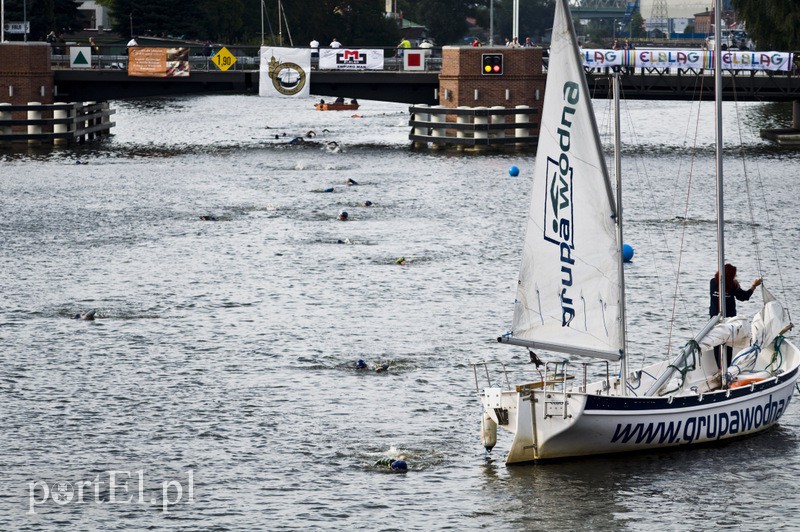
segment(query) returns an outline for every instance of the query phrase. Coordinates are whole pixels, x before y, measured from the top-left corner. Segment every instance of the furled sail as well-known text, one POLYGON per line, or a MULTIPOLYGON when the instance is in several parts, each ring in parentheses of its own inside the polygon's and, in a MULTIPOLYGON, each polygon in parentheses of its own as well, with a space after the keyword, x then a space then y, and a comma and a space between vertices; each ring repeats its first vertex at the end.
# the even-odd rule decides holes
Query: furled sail
POLYGON ((619 247, 616 234, 614 200, 587 85, 581 64, 571 18, 565 0, 558 0, 556 6, 548 74, 522 262, 517 291, 512 331, 513 338, 563 346, 562 351, 569 352, 571 348, 600 353, 619 353, 623 339, 620 316, 619 247))

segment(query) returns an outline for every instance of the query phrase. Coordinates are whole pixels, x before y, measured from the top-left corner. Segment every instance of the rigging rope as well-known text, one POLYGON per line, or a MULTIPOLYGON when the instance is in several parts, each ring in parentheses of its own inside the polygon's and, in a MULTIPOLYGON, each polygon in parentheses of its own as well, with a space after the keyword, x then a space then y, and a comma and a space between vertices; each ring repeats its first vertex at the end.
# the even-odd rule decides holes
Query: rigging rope
POLYGON ((755 216, 755 207, 753 201, 750 185, 750 180, 748 175, 745 155, 744 150, 744 142, 742 132, 742 121, 740 115, 739 103, 736 88, 735 76, 731 76, 731 85, 733 90, 734 100, 735 114, 738 127, 737 128, 739 139, 739 154, 741 158, 742 167, 745 183, 750 220, 750 225, 753 239, 752 243, 755 249, 755 256, 757 264, 757 269, 760 277, 763 277, 763 268, 757 234, 755 216))
MULTIPOLYGON (((739 116, 739 104, 734 75, 732 81, 740 147, 740 153, 745 180, 753 241, 756 252, 757 267, 760 277, 764 276, 763 267, 757 234, 757 226, 755 218, 755 208, 750 185, 750 177, 747 169, 742 130, 742 121, 739 116)), ((758 163, 756 162, 756 172, 758 188, 761 192, 761 200, 763 204, 762 214, 766 220, 766 228, 772 245, 774 260, 778 275, 780 298, 784 305, 786 301, 786 289, 782 272, 781 262, 773 225, 771 221, 769 206, 765 192, 766 188, 758 163)), ((790 310, 786 307, 787 316, 791 322, 790 310)))
MULTIPOLYGON (((675 276, 675 285, 673 295, 673 303, 668 336, 668 346, 667 353, 669 354, 674 327, 677 302, 679 298, 680 292, 679 280, 683 257, 686 234, 688 230, 688 214, 694 168, 697 156, 697 141, 700 123, 700 101, 698 101, 698 108, 695 122, 694 143, 691 149, 690 163, 682 221, 680 244, 678 254, 677 272, 675 276)), ((704 82, 704 76, 700 76, 700 92, 701 94, 704 82)), ((687 134, 690 122, 687 120, 687 134)))

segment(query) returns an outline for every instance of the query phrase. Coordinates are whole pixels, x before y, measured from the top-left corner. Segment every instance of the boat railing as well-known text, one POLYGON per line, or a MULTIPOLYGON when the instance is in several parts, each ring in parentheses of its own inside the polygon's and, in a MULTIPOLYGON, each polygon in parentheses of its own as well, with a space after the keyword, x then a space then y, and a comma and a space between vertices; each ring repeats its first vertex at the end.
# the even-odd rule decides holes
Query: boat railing
MULTIPOLYGON (((570 373, 571 362, 566 359, 544 361, 544 371, 537 369, 540 378, 525 384, 516 385, 516 391, 529 391, 535 389, 547 389, 563 393, 573 390, 572 381, 576 380, 576 375, 570 373)), ((588 389, 588 377, 599 377, 604 375, 604 383, 601 392, 608 392, 611 388, 611 369, 609 361, 600 360, 582 362, 577 365, 582 371, 581 381, 578 389, 579 393, 586 393, 588 389), (601 371, 593 372, 589 371, 590 366, 596 367, 600 365, 601 371)), ((486 382, 486 387, 492 387, 493 382, 489 369, 490 364, 499 365, 506 383, 506 389, 511 390, 508 368, 502 362, 495 360, 469 363, 473 370, 477 394, 481 392, 481 377, 478 373, 482 373, 486 382)))
POLYGON ((489 372, 488 365, 491 363, 496 364, 501 366, 503 375, 504 375, 506 383, 506 389, 510 390, 511 388, 510 382, 508 376, 508 372, 505 365, 501 362, 496 360, 489 361, 471 362, 470 365, 473 370, 476 388, 476 392, 480 394, 481 390, 479 382, 478 368, 482 366, 484 371, 487 384, 487 388, 492 386, 492 381, 489 372))
POLYGON ((578 389, 582 393, 587 393, 588 377, 588 367, 593 365, 605 366, 605 384, 602 391, 608 391, 611 389, 610 366, 609 361, 603 360, 599 360, 597 361, 589 361, 581 363, 583 372, 582 379, 582 386, 578 389))

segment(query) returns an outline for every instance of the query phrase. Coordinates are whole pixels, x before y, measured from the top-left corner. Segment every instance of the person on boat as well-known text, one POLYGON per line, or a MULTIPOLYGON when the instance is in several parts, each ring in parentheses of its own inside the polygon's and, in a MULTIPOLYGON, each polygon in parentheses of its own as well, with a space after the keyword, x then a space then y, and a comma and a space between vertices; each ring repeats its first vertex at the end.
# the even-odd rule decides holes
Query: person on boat
MULTIPOLYGON (((725 284, 725 313, 726 317, 732 317, 737 315, 736 306, 736 300, 743 301, 749 300, 755 289, 762 284, 762 279, 758 278, 754 280, 751 286, 748 290, 743 290, 736 278, 737 268, 731 264, 725 264, 724 268, 725 284)), ((710 281, 710 297, 709 316, 713 317, 719 314, 719 273, 718 271, 710 281)), ((733 353, 732 347, 728 346, 726 349, 726 367, 730 366, 733 353)), ((719 345, 714 349, 716 362, 719 366, 720 352, 719 345)))
POLYGON ((353 98, 352 98, 350 102, 351 105, 359 105, 357 99, 353 98))
MULTIPOLYGON (((754 280, 749 290, 743 290, 736 278, 737 268, 731 264, 725 264, 724 268, 726 297, 725 295, 725 310, 726 317, 736 316, 736 300, 743 301, 748 301, 757 287, 762 284, 762 279, 758 278, 754 280)), ((710 298, 709 315, 712 317, 719 313, 719 273, 718 271, 710 281, 710 298)))
POLYGON ((337 98, 334 103, 339 104, 343 104, 345 103, 345 99, 341 96, 337 98))

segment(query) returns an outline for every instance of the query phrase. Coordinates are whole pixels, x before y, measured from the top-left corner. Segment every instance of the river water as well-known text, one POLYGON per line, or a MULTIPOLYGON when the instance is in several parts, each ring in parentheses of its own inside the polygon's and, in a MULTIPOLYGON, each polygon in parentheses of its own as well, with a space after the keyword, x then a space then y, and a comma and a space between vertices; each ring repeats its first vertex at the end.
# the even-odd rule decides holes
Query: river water
MULTIPOLYGON (((240 96, 204 96, 114 103, 115 136, 80 148, 0 151, 0 232, 2 239, 0 351, 0 529, 373 530, 609 530, 795 529, 800 526, 796 455, 800 449, 800 410, 792 406, 775 430, 721 447, 602 458, 536 466, 505 467, 501 458, 511 439, 504 432, 488 461, 479 442, 480 413, 470 361, 499 358, 520 378, 531 372, 526 353, 492 341, 509 327, 533 162, 527 154, 470 155, 409 149, 406 106, 364 101, 358 114, 312 111, 312 102, 240 96), (401 475, 373 464, 383 456, 405 456, 409 471, 401 475), (97 309, 95 322, 71 319, 87 309, 97 309), (317 135, 300 144, 287 142, 310 131, 317 135), (356 360, 364 359, 371 368, 357 372, 356 360), (511 164, 521 168, 517 179, 508 175, 511 164), (348 222, 336 220, 341 209, 349 212, 348 222), (370 369, 388 363, 386 372, 370 369)), ((713 206, 712 107, 680 102, 630 102, 625 115, 625 238, 637 252, 627 267, 629 335, 634 366, 682 345, 706 321, 708 280, 716 269, 713 206), (676 266, 681 248, 680 299, 673 305, 676 266)), ((728 253, 744 285, 760 274, 791 310, 800 304, 796 181, 800 154, 772 147, 758 138, 758 129, 786 120, 786 109, 763 104, 726 104, 728 137, 744 146, 726 161, 728 253)), ((602 131, 608 130, 607 102, 595 101, 602 131)), ((754 312, 757 303, 740 303, 740 312, 754 312)))

